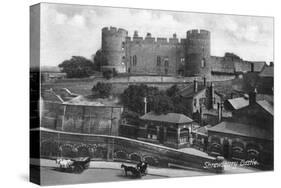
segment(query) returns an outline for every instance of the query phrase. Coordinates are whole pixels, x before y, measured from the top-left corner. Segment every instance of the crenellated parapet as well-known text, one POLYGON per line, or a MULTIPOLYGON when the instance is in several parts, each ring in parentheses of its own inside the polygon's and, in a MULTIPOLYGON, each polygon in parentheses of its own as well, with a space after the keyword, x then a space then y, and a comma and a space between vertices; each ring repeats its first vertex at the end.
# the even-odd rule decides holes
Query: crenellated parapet
POLYGON ((102 33, 107 34, 117 34, 124 35, 128 35, 128 31, 124 29, 120 28, 112 27, 105 27, 103 28, 102 29, 102 33))
POLYGON ((209 38, 210 36, 210 32, 206 30, 200 29, 202 30, 196 29, 191 30, 187 31, 187 39, 190 38, 209 38))
POLYGON ((148 43, 161 45, 165 44, 167 45, 172 44, 170 45, 181 44, 185 44, 185 39, 183 39, 177 38, 176 34, 172 35, 174 36, 170 38, 160 37, 152 37, 151 33, 146 33, 148 34, 144 37, 139 36, 137 31, 135 31, 133 37, 126 37, 126 42, 128 43, 132 42, 131 43, 137 42, 139 44, 148 44, 148 43))

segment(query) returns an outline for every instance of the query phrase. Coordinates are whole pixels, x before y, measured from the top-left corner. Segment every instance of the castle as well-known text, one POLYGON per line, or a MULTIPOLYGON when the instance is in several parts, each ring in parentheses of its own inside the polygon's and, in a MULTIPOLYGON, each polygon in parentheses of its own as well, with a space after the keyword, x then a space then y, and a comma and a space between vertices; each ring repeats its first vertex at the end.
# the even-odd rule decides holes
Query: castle
POLYGON ((107 59, 107 65, 102 66, 102 70, 109 69, 114 70, 119 73, 141 74, 158 75, 170 75, 174 76, 178 75, 187 76, 202 76, 209 77, 213 75, 224 75, 226 76, 233 75, 250 71, 260 72, 265 64, 265 62, 255 62, 245 61, 233 53, 225 53, 224 57, 211 56, 211 33, 206 30, 190 30, 186 32, 186 38, 179 39, 175 33, 171 38, 158 38, 152 37, 151 33, 147 33, 145 38, 139 36, 137 31, 135 31, 133 37, 128 36, 128 32, 125 29, 113 27, 106 27, 102 29, 102 51, 107 59))

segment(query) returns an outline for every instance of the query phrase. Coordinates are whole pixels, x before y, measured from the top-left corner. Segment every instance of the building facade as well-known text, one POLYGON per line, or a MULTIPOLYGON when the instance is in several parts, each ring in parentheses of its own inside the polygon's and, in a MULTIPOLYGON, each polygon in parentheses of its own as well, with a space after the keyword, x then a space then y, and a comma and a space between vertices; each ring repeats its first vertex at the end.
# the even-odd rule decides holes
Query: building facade
POLYGON ((250 71, 252 63, 256 67, 260 65, 260 64, 253 62, 245 61, 234 54, 230 53, 226 53, 224 57, 211 56, 211 31, 194 29, 186 32, 186 38, 177 38, 177 34, 173 34, 171 38, 153 37, 150 32, 144 37, 139 36, 137 30, 132 37, 128 36, 128 32, 125 29, 113 27, 106 27, 102 29, 102 51, 107 59, 107 64, 102 66, 102 70, 111 69, 119 73, 141 74, 162 75, 204 76, 208 77, 212 74, 223 75, 227 76, 234 75, 237 69, 238 73, 243 66, 243 71, 250 71))
POLYGON ((259 163, 257 167, 268 169, 273 169, 273 105, 268 102, 264 100, 258 101, 256 99, 256 92, 251 92, 249 100, 249 105, 239 109, 232 112, 232 118, 226 121, 223 121, 212 127, 208 129, 208 153, 211 155, 221 155, 230 160, 255 160, 259 163))
POLYGON ((152 112, 148 112, 139 119, 142 121, 141 125, 130 125, 123 122, 120 126, 120 135, 122 136, 129 137, 148 142, 157 144, 161 144, 170 147, 178 149, 183 148, 190 146, 190 141, 192 128, 196 123, 190 118, 182 114, 175 113, 171 113, 158 115, 152 112))

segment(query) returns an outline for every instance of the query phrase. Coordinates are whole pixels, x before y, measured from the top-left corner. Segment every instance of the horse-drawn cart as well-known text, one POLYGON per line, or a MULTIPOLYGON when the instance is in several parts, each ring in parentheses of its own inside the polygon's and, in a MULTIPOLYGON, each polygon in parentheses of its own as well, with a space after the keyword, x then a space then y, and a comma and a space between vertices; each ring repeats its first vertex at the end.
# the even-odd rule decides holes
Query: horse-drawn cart
POLYGON ((77 173, 82 173, 85 169, 89 167, 90 161, 90 157, 81 157, 77 158, 72 158, 70 159, 60 158, 56 160, 56 163, 60 165, 59 166, 60 170, 65 171, 77 173))

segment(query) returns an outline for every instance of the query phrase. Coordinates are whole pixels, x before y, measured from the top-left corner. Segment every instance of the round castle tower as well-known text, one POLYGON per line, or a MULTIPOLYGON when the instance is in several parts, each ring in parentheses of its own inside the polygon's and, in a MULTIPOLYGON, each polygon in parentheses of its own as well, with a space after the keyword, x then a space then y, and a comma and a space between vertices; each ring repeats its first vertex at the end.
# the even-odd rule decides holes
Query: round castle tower
POLYGON ((102 66, 102 70, 104 70, 109 69, 114 70, 118 73, 121 73, 126 72, 125 57, 125 40, 129 32, 125 30, 120 28, 118 29, 115 27, 106 27, 102 29, 102 51, 105 56, 107 60, 108 65, 106 65, 102 66))
POLYGON ((204 76, 202 75, 208 76, 210 73, 211 68, 210 67, 210 32, 206 30, 190 30, 186 32, 188 33, 187 34, 185 46, 185 76, 204 76))

